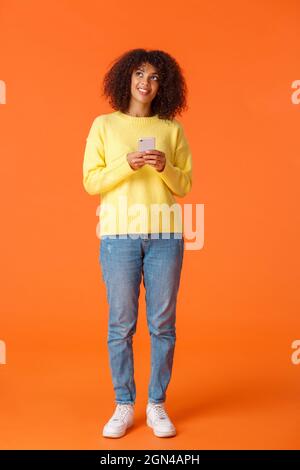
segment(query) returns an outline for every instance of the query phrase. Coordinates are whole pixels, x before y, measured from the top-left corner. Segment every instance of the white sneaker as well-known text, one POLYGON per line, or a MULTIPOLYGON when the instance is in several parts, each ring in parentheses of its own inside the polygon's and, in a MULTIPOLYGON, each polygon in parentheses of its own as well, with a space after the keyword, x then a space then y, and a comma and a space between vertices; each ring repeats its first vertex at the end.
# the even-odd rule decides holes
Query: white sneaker
POLYGON ((123 436, 126 432, 127 428, 133 425, 134 421, 134 406, 131 404, 122 404, 118 403, 114 412, 114 413, 107 423, 104 426, 102 435, 105 437, 117 438, 123 436))
POLYGON ((152 428, 155 435, 159 437, 167 437, 176 435, 176 429, 174 425, 171 421, 164 407, 164 404, 162 403, 157 404, 148 402, 146 411, 147 417, 147 425, 152 428))

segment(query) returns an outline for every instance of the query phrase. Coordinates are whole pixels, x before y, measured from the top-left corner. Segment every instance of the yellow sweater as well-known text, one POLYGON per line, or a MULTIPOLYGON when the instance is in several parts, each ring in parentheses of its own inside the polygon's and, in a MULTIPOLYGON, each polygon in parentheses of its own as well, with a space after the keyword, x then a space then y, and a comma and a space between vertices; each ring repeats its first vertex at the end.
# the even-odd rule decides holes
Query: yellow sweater
POLYGON ((120 111, 115 111, 110 113, 97 116, 92 123, 86 141, 83 164, 83 186, 90 195, 100 195, 101 201, 99 214, 100 222, 100 237, 104 235, 133 233, 137 234, 178 232, 183 233, 182 214, 181 205, 176 202, 174 196, 183 197, 191 190, 192 182, 192 158, 190 148, 181 123, 175 119, 171 120, 162 120, 156 115, 148 117, 138 117, 125 114, 120 111), (155 148, 165 153, 166 163, 164 170, 159 172, 148 163, 137 170, 132 169, 127 160, 127 153, 138 151, 138 141, 139 137, 155 137, 155 148))

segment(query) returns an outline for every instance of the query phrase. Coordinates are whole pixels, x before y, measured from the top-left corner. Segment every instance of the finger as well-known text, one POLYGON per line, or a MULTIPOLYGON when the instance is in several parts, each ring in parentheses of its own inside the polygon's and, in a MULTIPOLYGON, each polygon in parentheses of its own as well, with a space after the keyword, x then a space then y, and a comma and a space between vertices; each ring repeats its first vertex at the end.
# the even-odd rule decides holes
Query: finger
POLYGON ((157 155, 153 153, 149 153, 143 157, 145 158, 143 159, 147 160, 149 158, 153 158, 151 159, 155 158, 155 160, 160 161, 158 160, 162 160, 163 157, 161 155, 157 155))
POLYGON ((153 149, 148 149, 150 150, 146 150, 146 154, 153 154, 160 155, 161 153, 160 151, 153 149))
POLYGON ((153 160, 158 161, 159 159, 156 155, 150 154, 152 155, 148 155, 144 157, 145 161, 153 160))

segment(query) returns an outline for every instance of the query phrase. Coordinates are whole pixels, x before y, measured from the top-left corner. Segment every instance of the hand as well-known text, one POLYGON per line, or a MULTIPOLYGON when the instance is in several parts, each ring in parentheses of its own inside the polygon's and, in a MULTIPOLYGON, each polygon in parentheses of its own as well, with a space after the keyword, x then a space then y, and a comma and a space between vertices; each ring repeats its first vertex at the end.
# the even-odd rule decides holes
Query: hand
POLYGON ((144 153, 145 152, 131 152, 127 154, 127 160, 132 169, 136 170, 144 166, 145 162, 143 157, 144 153))
POLYGON ((166 161, 165 153, 161 151, 153 149, 144 152, 144 159, 145 163, 149 164, 159 172, 163 171, 165 167, 166 161))

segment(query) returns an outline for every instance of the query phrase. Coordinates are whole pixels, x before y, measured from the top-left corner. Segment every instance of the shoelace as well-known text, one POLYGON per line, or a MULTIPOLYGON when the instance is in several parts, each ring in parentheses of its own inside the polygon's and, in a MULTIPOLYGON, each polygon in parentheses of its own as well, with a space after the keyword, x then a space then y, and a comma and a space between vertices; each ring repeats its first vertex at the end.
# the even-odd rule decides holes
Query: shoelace
POLYGON ((154 412, 155 416, 155 418, 162 419, 169 419, 168 415, 162 404, 153 404, 152 403, 151 408, 154 412))
POLYGON ((114 421, 120 420, 123 421, 127 414, 132 408, 132 406, 128 404, 117 404, 117 407, 115 412, 112 418, 113 422, 114 421))

